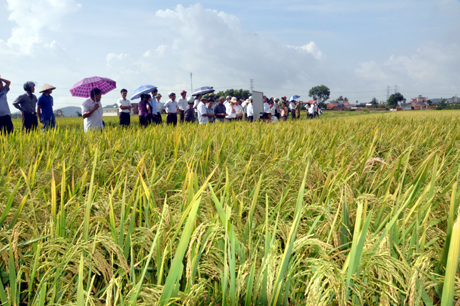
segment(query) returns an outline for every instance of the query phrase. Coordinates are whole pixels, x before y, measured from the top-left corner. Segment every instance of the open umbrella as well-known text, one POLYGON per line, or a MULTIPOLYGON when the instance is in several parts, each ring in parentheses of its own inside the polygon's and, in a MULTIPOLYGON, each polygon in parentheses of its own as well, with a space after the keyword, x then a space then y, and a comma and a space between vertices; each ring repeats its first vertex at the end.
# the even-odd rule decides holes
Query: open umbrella
POLYGON ((200 87, 194 90, 194 93, 193 91, 192 96, 204 95, 205 94, 211 93, 215 91, 213 88, 214 87, 207 86, 203 86, 205 87, 200 87))
POLYGON ((294 101, 300 98, 300 96, 298 95, 295 95, 291 96, 288 100, 289 102, 294 101))
POLYGON ((95 76, 95 77, 86 78, 80 81, 73 86, 70 90, 72 96, 78 97, 89 98, 90 94, 93 89, 97 88, 101 90, 102 94, 105 94, 116 88, 116 82, 112 80, 107 78, 99 77, 95 76))
POLYGON ((143 94, 147 94, 155 91, 158 88, 152 85, 143 85, 141 86, 135 90, 134 90, 133 94, 130 99, 133 100, 140 98, 141 95, 143 94))

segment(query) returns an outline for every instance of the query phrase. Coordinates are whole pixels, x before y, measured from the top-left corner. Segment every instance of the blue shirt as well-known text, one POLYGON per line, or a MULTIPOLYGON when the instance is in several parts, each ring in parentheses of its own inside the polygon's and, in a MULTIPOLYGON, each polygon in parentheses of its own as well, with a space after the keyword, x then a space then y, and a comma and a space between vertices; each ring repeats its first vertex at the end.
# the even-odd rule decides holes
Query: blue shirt
POLYGON ((10 110, 7 101, 7 94, 9 90, 10 90, 8 86, 4 85, 2 90, 0 92, 0 116, 3 116, 10 115, 10 110))
POLYGON ((157 101, 155 97, 152 97, 152 98, 149 104, 150 104, 152 110, 152 114, 155 115, 157 115, 158 111, 157 110, 157 101))
POLYGON ((40 106, 41 110, 41 116, 40 120, 42 121, 49 120, 52 118, 54 119, 53 106, 53 100, 52 96, 47 96, 43 94, 39 97, 39 98, 37 102, 37 106, 40 106))

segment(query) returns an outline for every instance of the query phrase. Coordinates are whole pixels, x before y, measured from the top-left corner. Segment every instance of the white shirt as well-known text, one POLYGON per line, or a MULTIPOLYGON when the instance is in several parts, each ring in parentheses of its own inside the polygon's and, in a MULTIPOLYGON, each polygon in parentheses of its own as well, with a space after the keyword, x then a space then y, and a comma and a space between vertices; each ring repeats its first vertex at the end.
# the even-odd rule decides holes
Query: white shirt
POLYGON ((227 108, 230 103, 227 101, 229 100, 225 100, 224 104, 222 105, 225 105, 227 108))
POLYGON ((250 117, 248 116, 253 116, 254 114, 254 110, 252 102, 251 104, 250 102, 247 106, 247 116, 250 117))
MULTIPOLYGON (((117 105, 120 107, 121 106, 132 106, 131 102, 129 101, 131 100, 126 100, 122 98, 121 98, 117 101, 117 105)), ((130 109, 123 109, 119 108, 120 113, 130 113, 130 109)))
POLYGON ((174 101, 170 99, 170 100, 167 101, 164 106, 165 112, 169 114, 172 114, 177 112, 178 105, 177 101, 174 100, 174 101))
POLYGON ((295 110, 295 104, 292 100, 289 105, 289 109, 291 110, 295 110))
POLYGON ((234 108, 236 112, 236 115, 239 115, 244 113, 243 108, 241 105, 236 105, 234 108))
POLYGON ((207 109, 206 105, 202 102, 200 102, 197 107, 197 111, 198 115, 199 124, 205 124, 209 122, 208 117, 204 116, 203 115, 203 114, 207 114, 207 109))
POLYGON ((201 101, 200 102, 197 98, 196 100, 195 98, 193 107, 195 110, 195 112, 197 112, 197 108, 199 104, 201 101))
POLYGON ((90 116, 84 119, 84 128, 86 133, 89 130, 95 130, 99 129, 102 130, 103 128, 103 119, 102 121, 103 111, 101 102, 96 102, 94 101, 90 98, 83 102, 82 107, 81 105, 82 114, 84 114, 88 112, 93 109, 93 108, 97 103, 100 107, 94 111, 90 116))
POLYGON ((236 109, 234 106, 233 108, 235 111, 235 112, 232 112, 232 108, 232 104, 228 103, 228 105, 226 107, 226 113, 228 114, 225 118, 229 119, 233 119, 236 118, 236 113, 236 109))
POLYGON ((276 112, 276 110, 275 106, 274 106, 270 108, 270 112, 272 116, 275 116, 276 112))
POLYGON ((186 107, 187 109, 188 104, 187 100, 182 98, 179 98, 177 102, 180 110, 185 111, 186 107))
POLYGON ((271 113, 270 107, 268 103, 266 101, 264 104, 264 113, 271 113))
POLYGON ((314 114, 314 111, 315 107, 312 103, 308 109, 308 113, 310 114, 314 114))
MULTIPOLYGON (((155 100, 157 103, 157 113, 161 113, 164 108, 164 104, 163 103, 159 101, 155 98, 155 100)), ((152 104, 154 100, 152 98, 152 104)))

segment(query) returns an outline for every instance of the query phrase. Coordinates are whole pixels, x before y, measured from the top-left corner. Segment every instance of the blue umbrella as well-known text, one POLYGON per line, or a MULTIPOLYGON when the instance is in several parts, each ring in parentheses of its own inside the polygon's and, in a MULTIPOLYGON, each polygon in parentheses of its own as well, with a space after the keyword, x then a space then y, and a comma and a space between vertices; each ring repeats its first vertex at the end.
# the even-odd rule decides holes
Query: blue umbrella
POLYGON ((156 89, 157 91, 157 87, 150 85, 143 85, 141 86, 135 90, 134 91, 134 92, 130 99, 133 100, 140 98, 141 95, 143 94, 147 94, 155 91, 156 89))
POLYGON ((205 94, 211 93, 215 91, 213 88, 214 87, 207 86, 203 86, 205 87, 200 87, 194 90, 194 93, 193 91, 192 96, 204 95, 205 94))
POLYGON ((296 95, 291 96, 288 100, 290 102, 296 100, 300 98, 300 96, 296 95))

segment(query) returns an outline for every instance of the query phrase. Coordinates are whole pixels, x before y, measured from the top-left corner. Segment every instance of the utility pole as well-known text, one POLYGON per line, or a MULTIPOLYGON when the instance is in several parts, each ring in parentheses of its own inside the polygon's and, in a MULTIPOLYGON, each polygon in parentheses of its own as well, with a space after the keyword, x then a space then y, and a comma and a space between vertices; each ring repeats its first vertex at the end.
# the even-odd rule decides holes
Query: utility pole
POLYGON ((254 80, 252 79, 250 79, 250 92, 252 95, 253 91, 253 86, 254 80))
POLYGON ((192 73, 190 73, 191 83, 191 91, 193 94, 193 84, 192 77, 192 73))
POLYGON ((390 92, 390 86, 387 86, 387 102, 389 100, 390 92))

